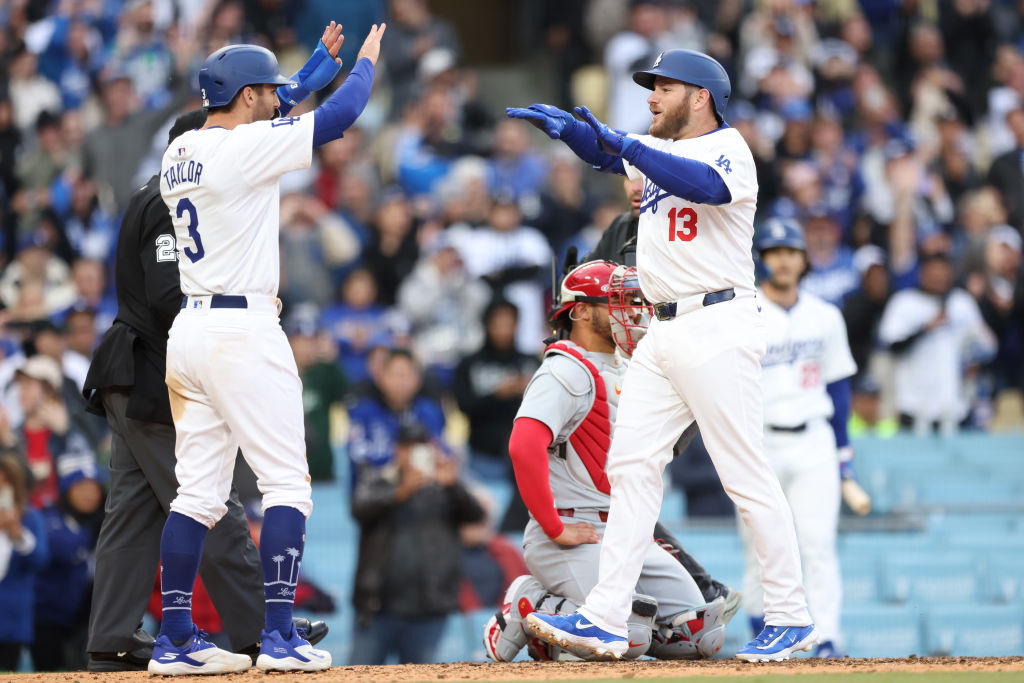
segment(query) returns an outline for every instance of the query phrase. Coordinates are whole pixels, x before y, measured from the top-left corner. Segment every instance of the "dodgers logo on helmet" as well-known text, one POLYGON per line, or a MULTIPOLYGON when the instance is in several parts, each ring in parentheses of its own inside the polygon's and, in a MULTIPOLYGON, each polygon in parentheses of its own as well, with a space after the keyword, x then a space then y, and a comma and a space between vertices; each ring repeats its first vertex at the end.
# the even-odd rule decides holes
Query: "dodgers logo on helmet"
POLYGON ((731 84, 728 74, 718 61, 706 54, 692 50, 676 49, 662 52, 649 70, 634 72, 633 81, 647 89, 653 90, 656 77, 660 76, 695 85, 708 90, 711 95, 716 113, 719 119, 723 119, 731 93, 731 84))
POLYGON ((225 106, 230 103, 237 93, 246 86, 259 84, 288 85, 293 82, 280 73, 276 56, 267 49, 254 45, 242 44, 226 46, 212 53, 204 62, 199 72, 198 77, 204 108, 225 106))
POLYGON ((770 249, 780 247, 787 247, 806 252, 806 245, 803 228, 796 220, 775 218, 768 221, 762 226, 757 243, 758 253, 770 249))

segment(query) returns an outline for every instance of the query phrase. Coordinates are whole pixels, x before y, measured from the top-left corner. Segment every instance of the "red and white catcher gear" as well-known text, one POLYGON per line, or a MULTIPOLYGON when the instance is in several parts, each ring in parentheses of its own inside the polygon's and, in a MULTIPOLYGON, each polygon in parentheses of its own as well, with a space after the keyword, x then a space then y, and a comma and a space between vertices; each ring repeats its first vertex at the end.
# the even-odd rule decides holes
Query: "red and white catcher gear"
POLYGON ((725 629, 727 621, 725 617, 726 605, 725 597, 720 596, 712 602, 679 615, 672 620, 671 624, 655 629, 652 642, 647 654, 659 659, 701 659, 713 657, 721 648, 725 640, 725 629))
POLYGON ((607 304, 610 279, 617 266, 613 261, 590 261, 577 266, 566 275, 562 280, 559 305, 552 314, 551 319, 555 319, 572 309, 575 303, 582 302, 607 304))
POLYGON ((636 268, 619 265, 612 273, 609 280, 608 299, 611 328, 615 343, 627 357, 631 357, 639 341, 646 335, 652 316, 652 305, 646 301, 640 289, 636 268))

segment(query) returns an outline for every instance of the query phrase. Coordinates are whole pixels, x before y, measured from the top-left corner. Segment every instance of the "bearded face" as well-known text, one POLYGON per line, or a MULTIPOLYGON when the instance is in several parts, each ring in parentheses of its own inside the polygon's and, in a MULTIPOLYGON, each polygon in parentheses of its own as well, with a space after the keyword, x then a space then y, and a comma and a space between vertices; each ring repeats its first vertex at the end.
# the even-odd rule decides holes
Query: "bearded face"
POLYGON ((692 108, 692 99, 699 92, 699 88, 675 80, 659 77, 656 81, 654 90, 647 100, 652 114, 652 122, 649 128, 649 135, 663 139, 674 139, 689 125, 692 108))

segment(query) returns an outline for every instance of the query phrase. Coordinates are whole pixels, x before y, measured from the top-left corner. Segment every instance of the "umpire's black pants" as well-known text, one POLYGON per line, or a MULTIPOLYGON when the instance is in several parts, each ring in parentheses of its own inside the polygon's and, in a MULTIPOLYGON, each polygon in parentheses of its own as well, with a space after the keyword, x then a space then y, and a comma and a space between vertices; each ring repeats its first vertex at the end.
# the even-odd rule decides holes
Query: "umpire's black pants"
MULTIPOLYGON (((162 530, 178 486, 174 473, 174 427, 126 418, 128 393, 104 389, 102 400, 113 435, 110 465, 111 482, 103 522, 96 549, 96 564, 87 650, 91 652, 117 652, 135 649, 131 639, 141 620, 154 587, 158 566, 162 530)), ((258 552, 250 536, 247 519, 233 488, 226 514, 207 535, 199 573, 220 616, 233 649, 240 650, 258 642, 265 618, 263 578, 258 552)))

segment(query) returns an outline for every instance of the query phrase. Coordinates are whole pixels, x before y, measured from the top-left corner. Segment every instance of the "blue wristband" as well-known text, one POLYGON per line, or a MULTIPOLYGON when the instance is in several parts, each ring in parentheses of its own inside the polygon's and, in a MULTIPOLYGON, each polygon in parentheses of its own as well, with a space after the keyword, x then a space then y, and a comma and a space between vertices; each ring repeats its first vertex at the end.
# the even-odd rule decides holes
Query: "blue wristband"
POLYGON ((282 117, 312 93, 321 89, 331 83, 337 75, 341 67, 329 53, 321 40, 307 62, 290 79, 294 84, 281 86, 276 90, 281 103, 280 110, 282 117))

